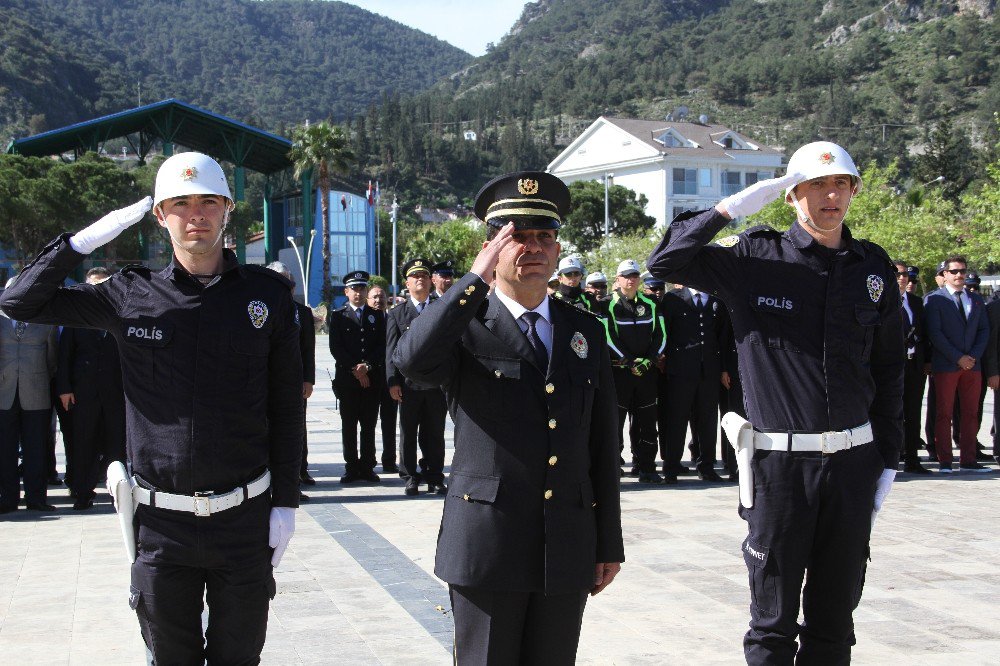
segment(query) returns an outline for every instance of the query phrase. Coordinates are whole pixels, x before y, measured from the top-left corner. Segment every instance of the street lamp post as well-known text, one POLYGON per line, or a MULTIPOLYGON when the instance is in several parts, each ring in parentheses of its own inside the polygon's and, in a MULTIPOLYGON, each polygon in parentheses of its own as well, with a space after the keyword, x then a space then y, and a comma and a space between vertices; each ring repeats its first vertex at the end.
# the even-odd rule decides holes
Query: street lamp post
POLYGON ((606 244, 610 231, 610 218, 609 195, 609 186, 614 177, 614 173, 605 173, 604 178, 604 241, 606 244))
POLYGON ((393 295, 395 298, 398 294, 397 275, 397 268, 398 264, 397 255, 397 231, 398 203, 394 195, 391 211, 392 233, 392 283, 393 295))
POLYGON ((939 175, 939 176, 927 182, 922 184, 921 187, 926 187, 936 183, 943 183, 946 179, 944 175, 939 175))
POLYGON ((303 261, 298 248, 293 237, 289 236, 286 237, 293 248, 300 268, 300 274, 302 278, 304 304, 309 308, 309 261, 311 257, 313 245, 316 233, 314 228, 310 235, 310 240, 307 253, 306 264, 303 266, 303 261))

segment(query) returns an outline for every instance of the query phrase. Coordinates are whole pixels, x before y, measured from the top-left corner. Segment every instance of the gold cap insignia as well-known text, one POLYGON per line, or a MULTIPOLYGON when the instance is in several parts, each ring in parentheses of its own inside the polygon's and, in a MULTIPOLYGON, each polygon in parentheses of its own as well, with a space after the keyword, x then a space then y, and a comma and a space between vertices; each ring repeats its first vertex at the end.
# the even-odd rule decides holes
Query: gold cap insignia
POLYGON ((182 180, 186 181, 190 181, 197 177, 198 173, 197 167, 190 166, 184 168, 181 172, 180 176, 182 180))
POLYGON ((835 156, 830 152, 823 152, 819 157, 819 162, 825 165, 833 164, 835 161, 835 156))
POLYGON ((415 261, 413 265, 415 267, 419 267, 423 265, 422 261, 415 261))
POLYGON ((529 196, 536 194, 539 189, 538 181, 533 179, 518 179, 518 190, 522 195, 529 196))

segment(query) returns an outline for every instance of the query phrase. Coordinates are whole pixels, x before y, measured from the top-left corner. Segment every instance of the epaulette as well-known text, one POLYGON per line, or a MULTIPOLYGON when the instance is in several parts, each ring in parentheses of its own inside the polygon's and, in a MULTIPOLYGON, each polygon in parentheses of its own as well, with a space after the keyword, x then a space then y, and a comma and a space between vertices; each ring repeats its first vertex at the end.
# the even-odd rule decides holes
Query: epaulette
POLYGON ((585 314, 595 318, 600 319, 599 315, 590 310, 581 308, 558 298, 554 298, 549 301, 569 310, 585 314))
POLYGON ((152 273, 151 269, 143 264, 129 264, 122 267, 119 272, 122 273, 137 273, 142 274, 148 277, 152 273))
POLYGON ((886 250, 878 244, 868 240, 862 239, 858 239, 858 242, 869 251, 874 253, 885 260, 886 263, 893 267, 895 271, 895 262, 888 254, 886 250))
POLYGON ((240 267, 251 273, 266 275, 271 278, 277 280, 287 288, 291 288, 293 284, 282 275, 275 271, 258 265, 250 264, 245 264, 240 267))
POLYGON ((757 225, 748 229, 744 232, 747 236, 760 236, 773 235, 780 236, 781 232, 768 225, 763 224, 757 225))

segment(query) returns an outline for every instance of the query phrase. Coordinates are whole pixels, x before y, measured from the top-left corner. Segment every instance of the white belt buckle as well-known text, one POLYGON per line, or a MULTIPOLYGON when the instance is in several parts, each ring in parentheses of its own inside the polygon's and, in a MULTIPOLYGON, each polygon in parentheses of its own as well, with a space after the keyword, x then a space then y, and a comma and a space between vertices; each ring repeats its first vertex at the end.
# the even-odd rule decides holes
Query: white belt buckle
POLYGON ((821 451, 825 454, 831 454, 848 448, 848 437, 847 432, 839 431, 833 432, 824 432, 821 436, 821 451))
POLYGON ((201 517, 206 517, 211 515, 210 497, 204 496, 194 496, 194 514, 201 517))

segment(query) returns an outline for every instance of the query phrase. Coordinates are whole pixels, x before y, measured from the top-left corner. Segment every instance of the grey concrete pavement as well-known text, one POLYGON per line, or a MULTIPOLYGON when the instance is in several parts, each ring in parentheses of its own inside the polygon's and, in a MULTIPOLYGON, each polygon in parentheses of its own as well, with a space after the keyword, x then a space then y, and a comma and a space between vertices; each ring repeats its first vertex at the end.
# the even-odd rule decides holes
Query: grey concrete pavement
MULTIPOLYGON (((265 664, 444 664, 450 662, 451 620, 446 587, 432 575, 433 558, 442 502, 437 496, 404 497, 402 480, 384 474, 382 484, 339 485, 342 463, 339 417, 325 372, 332 365, 323 336, 317 341, 320 382, 309 406, 310 465, 319 485, 304 490, 312 497, 298 513, 296 534, 276 575, 279 591, 271 606, 265 664)), ((627 561, 615 583, 587 605, 578 660, 584 664, 737 664, 742 662, 741 641, 748 619, 747 574, 739 547, 747 530, 736 514, 736 486, 704 484, 689 476, 677 486, 648 488, 624 478, 622 499, 627 561)), ((856 614, 858 642, 855 663, 983 664, 1000 662, 1000 573, 996 570, 1000 543, 1000 474, 996 473, 917 477, 900 473, 876 526, 864 597, 856 614)), ((136 620, 127 603, 129 572, 116 519, 105 496, 90 512, 74 512, 64 488, 49 495, 60 510, 47 516, 20 511, 0 522, 0 664, 144 664, 144 651, 136 620)), ((989 441, 986 426, 980 440, 989 441)))

